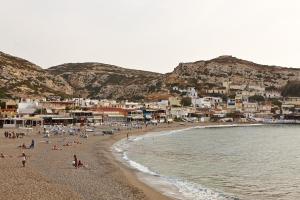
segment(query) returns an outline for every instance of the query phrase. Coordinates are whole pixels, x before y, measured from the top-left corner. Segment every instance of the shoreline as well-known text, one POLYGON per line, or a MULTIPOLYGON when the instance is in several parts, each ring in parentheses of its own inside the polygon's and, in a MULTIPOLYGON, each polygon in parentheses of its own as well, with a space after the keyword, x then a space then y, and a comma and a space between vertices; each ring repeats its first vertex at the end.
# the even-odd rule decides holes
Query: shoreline
POLYGON ((87 140, 76 136, 56 136, 50 138, 51 144, 44 143, 44 138, 36 132, 21 139, 4 139, 3 134, 7 129, 0 129, 0 152, 14 156, 11 158, 0 158, 0 188, 1 195, 0 199, 56 199, 86 199, 90 200, 97 199, 104 199, 108 200, 119 199, 144 200, 144 199, 155 200, 159 199, 166 200, 172 199, 143 182, 138 176, 137 171, 121 162, 113 155, 112 146, 117 142, 125 138, 128 131, 132 138, 154 132, 168 131, 208 125, 223 125, 229 123, 186 123, 183 125, 179 123, 165 124, 157 126, 151 126, 146 128, 129 130, 122 130, 113 135, 99 136, 90 136, 87 140), (72 157, 75 154, 89 166, 85 169, 74 169, 71 164, 72 157), (69 147, 63 147, 63 151, 52 151, 52 145, 57 144, 60 146, 66 142, 77 140, 83 143, 69 147), (35 139, 37 144, 34 150, 21 150, 16 147, 22 143, 30 143, 31 139, 35 139), (20 160, 17 156, 23 151, 30 155, 26 168, 20 168, 20 160))
MULTIPOLYGON (((174 196, 180 195, 180 197, 185 198, 184 196, 175 185, 168 183, 164 183, 157 185, 155 183, 151 183, 151 179, 157 178, 151 174, 146 173, 133 166, 130 166, 129 161, 131 160, 126 160, 121 156, 121 152, 112 152, 117 150, 115 149, 110 152, 115 158, 118 164, 125 168, 129 172, 129 176, 136 178, 138 182, 142 183, 151 188, 154 192, 158 192, 164 196, 164 198, 171 199, 179 199, 174 196), (164 189, 158 189, 162 186, 167 188, 172 187, 172 190, 168 195, 164 189), (146 179, 150 179, 150 181, 146 179)), ((145 131, 141 133, 133 134, 133 139, 137 139, 137 138, 146 136, 153 133, 160 137, 160 133, 171 131, 179 131, 188 129, 193 128, 226 128, 244 126, 259 126, 264 124, 240 123, 196 123, 183 126, 178 126, 160 128, 154 129, 150 131, 145 131)), ((114 143, 113 142, 111 149, 119 142, 125 138, 124 136, 114 143)), ((139 164, 141 163, 136 163, 139 164)))
MULTIPOLYGON (((117 158, 112 149, 114 144, 126 138, 125 134, 120 133, 120 134, 112 136, 111 141, 109 141, 109 149, 106 150, 108 150, 113 162, 118 166, 119 166, 122 171, 130 183, 142 190, 145 194, 147 198, 147 199, 152 200, 158 200, 156 199, 165 200, 175 199, 169 196, 167 196, 160 191, 159 191, 146 183, 139 178, 138 175, 139 171, 129 166, 117 158)), ((132 132, 130 132, 130 136, 128 137, 137 137, 146 135, 153 132, 158 132, 167 131, 178 130, 188 128, 192 128, 200 125, 202 125, 197 123, 193 124, 189 124, 181 125, 179 123, 173 124, 172 124, 165 126, 152 127, 144 129, 136 130, 132 132)), ((213 124, 211 123, 206 123, 206 125, 213 124)))

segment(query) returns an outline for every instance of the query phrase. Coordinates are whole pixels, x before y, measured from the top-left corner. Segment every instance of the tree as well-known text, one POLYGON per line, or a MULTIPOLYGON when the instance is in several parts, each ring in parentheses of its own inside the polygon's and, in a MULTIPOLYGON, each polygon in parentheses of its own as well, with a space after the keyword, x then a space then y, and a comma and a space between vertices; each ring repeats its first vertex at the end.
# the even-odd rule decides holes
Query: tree
POLYGON ((181 105, 184 106, 190 106, 192 103, 192 101, 190 97, 183 97, 181 101, 181 105))
POLYGON ((282 106, 282 102, 277 99, 271 99, 272 104, 277 106, 280 107, 282 106))
POLYGON ((249 99, 250 102, 261 102, 265 101, 265 98, 263 96, 259 95, 253 95, 255 96, 250 96, 249 99))
POLYGON ((39 108, 33 113, 38 114, 43 114, 47 113, 47 110, 44 108, 39 108))
POLYGON ((6 104, 5 102, 0 101, 0 109, 4 109, 6 104))
POLYGON ((287 97, 300 97, 300 83, 299 81, 295 81, 293 82, 288 82, 283 89, 282 94, 282 96, 287 97))
POLYGON ((0 98, 6 98, 10 96, 6 93, 6 91, 0 88, 0 98))

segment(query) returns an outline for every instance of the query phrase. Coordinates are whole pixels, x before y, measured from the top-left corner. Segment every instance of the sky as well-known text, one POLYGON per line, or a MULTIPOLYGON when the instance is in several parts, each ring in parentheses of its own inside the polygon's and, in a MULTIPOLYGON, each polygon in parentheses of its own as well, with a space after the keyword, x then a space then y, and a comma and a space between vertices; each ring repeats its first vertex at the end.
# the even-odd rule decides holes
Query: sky
POLYGON ((124 67, 165 73, 170 72, 181 62, 190 62, 215 58, 221 55, 230 55, 262 64, 278 65, 288 67, 300 67, 300 0, 294 0, 8 0, 0 0, 0 51, 24 58, 45 68, 69 62, 98 62, 117 65, 124 67))

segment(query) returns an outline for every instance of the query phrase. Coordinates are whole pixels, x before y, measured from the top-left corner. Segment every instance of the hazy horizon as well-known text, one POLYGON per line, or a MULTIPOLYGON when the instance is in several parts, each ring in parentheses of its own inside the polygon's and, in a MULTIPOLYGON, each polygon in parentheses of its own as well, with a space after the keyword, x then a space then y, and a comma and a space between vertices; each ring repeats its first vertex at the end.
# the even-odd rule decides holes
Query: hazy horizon
POLYGON ((300 26, 299 17, 300 2, 294 0, 280 1, 262 0, 245 1, 231 0, 163 0, 115 0, 111 1, 97 0, 48 0, 44 1, 32 0, 22 1, 12 0, 10 1, 1 1, 0 14, 1 47, 0 51, 26 59, 44 68, 71 62, 95 62, 111 64, 123 67, 164 73, 170 72, 181 62, 191 62, 211 59, 223 55, 230 55, 261 64, 300 68, 300 63, 298 57, 300 50, 300 26))

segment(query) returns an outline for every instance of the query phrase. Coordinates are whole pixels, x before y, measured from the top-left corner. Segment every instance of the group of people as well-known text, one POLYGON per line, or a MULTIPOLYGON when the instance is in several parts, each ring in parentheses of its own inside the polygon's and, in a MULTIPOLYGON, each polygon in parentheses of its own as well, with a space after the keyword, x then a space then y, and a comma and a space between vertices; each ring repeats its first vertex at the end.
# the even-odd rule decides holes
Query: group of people
POLYGON ((4 134, 5 138, 13 139, 17 138, 22 137, 26 134, 23 133, 15 133, 14 131, 10 132, 9 131, 5 131, 4 134))
POLYGON ((33 149, 35 146, 35 142, 32 138, 31 144, 27 147, 24 142, 23 144, 22 144, 18 146, 19 148, 26 149, 33 149))
POLYGON ((13 156, 6 155, 2 153, 0 153, 0 158, 4 158, 11 157, 13 156))
MULTIPOLYGON (((28 156, 23 152, 19 157, 21 158, 22 166, 25 167, 26 165, 27 158, 28 156)), ((3 153, 0 153, 0 157, 1 159, 8 158, 8 157, 11 158, 14 156, 7 155, 3 153)))
MULTIPOLYGON (((71 142, 67 142, 64 144, 62 145, 66 147, 67 146, 72 146, 74 144, 82 144, 82 143, 78 141, 75 141, 71 142)), ((58 146, 59 145, 54 144, 56 145, 53 145, 52 150, 61 150, 63 149, 58 146)))
MULTIPOLYGON (((17 133, 13 131, 5 131, 4 133, 4 137, 7 138, 12 139, 21 137, 25 136, 25 134, 19 133, 17 133)), ((18 158, 19 158, 21 162, 21 166, 24 167, 26 167, 28 158, 29 156, 24 151, 19 155, 15 157, 18 158)), ((36 145, 36 143, 34 139, 32 139, 30 144, 28 146, 25 142, 18 146, 18 147, 25 150, 30 149, 34 149, 36 145)), ((76 158, 78 157, 75 155, 74 156, 73 165, 76 169, 79 168, 83 168, 81 167, 87 168, 87 165, 83 164, 84 163, 80 160, 76 158)), ((71 142, 67 142, 62 146, 70 146, 75 145, 82 144, 79 140, 75 140, 71 142)), ((7 155, 3 152, 4 153, 0 152, 0 159, 12 158, 15 156, 7 155)), ((53 145, 52 150, 63 150, 57 145, 53 145)), ((48 139, 45 143, 49 144, 50 143, 48 139)))

